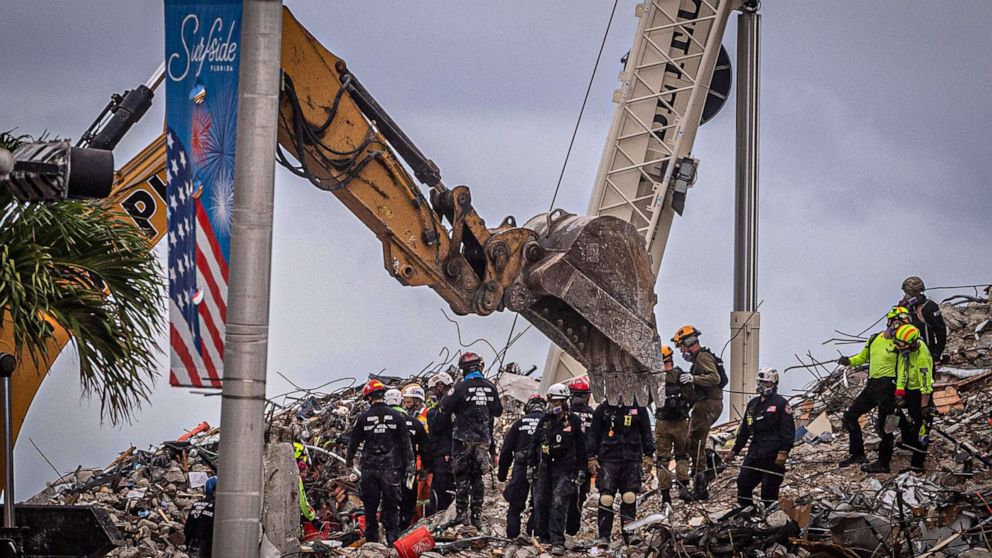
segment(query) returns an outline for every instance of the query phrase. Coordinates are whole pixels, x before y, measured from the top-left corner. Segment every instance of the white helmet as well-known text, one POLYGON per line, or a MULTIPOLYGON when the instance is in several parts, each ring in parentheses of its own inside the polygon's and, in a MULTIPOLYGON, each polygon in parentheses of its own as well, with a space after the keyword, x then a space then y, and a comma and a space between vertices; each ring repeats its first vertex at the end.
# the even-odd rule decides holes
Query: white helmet
POLYGON ((454 385, 453 377, 447 372, 442 371, 435 374, 428 380, 428 388, 433 389, 438 383, 442 383, 448 386, 454 385))
POLYGON ((425 393, 422 387, 418 384, 410 384, 403 388, 402 392, 402 396, 406 398, 411 398, 418 399, 423 403, 426 399, 425 393))
POLYGON ((764 367, 758 370, 757 377, 757 381, 760 382, 764 381, 771 382, 777 385, 779 382, 779 374, 777 370, 773 368, 769 367, 764 367))
POLYGON ((548 401, 557 400, 566 400, 571 397, 571 393, 565 383, 556 383, 549 387, 546 394, 548 401))
POLYGON ((386 391, 384 396, 384 400, 386 405, 393 406, 401 405, 403 396, 399 389, 391 388, 386 391))

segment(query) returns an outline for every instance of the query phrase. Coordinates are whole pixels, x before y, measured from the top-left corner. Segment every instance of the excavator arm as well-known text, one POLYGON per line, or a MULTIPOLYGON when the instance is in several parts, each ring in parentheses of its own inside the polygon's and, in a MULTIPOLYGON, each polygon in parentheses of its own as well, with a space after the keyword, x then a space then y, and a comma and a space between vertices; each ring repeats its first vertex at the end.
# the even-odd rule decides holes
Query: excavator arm
POLYGON ((288 10, 284 10, 282 55, 283 77, 279 116, 279 161, 293 172, 334 195, 374 233, 382 244, 386 270, 405 286, 430 286, 456 313, 486 315, 506 308, 519 313, 590 370, 595 397, 602 399, 646 402, 657 393, 659 340, 654 321, 654 276, 643 239, 632 224, 614 217, 578 217, 559 210, 534 217, 521 227, 508 216, 497 227, 489 228, 474 207, 468 186, 445 187, 437 166, 422 154, 363 86, 354 72, 306 31, 288 10), (413 170, 416 180, 407 171, 400 159, 413 170))

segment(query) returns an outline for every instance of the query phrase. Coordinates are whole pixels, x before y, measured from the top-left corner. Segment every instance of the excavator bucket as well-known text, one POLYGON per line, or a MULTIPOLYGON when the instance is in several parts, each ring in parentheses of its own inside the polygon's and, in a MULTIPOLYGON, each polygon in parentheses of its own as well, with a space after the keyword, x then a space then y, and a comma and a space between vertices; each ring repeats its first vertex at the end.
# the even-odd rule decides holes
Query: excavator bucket
POLYGON ((594 397, 616 404, 620 401, 644 405, 662 395, 660 344, 653 311, 657 300, 654 291, 655 279, 643 241, 633 225, 619 218, 578 216, 557 210, 549 214, 537 215, 523 226, 537 232, 537 241, 524 249, 528 264, 508 289, 504 298, 505 306, 521 314, 589 370, 594 397))

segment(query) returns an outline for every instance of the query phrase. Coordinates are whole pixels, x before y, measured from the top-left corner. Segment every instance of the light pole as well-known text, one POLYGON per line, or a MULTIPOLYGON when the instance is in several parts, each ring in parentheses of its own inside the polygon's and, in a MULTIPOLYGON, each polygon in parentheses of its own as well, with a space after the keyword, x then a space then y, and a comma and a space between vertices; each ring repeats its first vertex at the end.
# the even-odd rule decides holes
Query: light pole
POLYGON ((11 401, 11 377, 16 368, 17 360, 14 356, 7 353, 0 353, 0 396, 3 406, 3 429, 2 434, 3 438, 5 463, 4 474, 5 486, 4 495, 3 528, 8 529, 15 527, 14 465, 13 458, 13 427, 11 401))

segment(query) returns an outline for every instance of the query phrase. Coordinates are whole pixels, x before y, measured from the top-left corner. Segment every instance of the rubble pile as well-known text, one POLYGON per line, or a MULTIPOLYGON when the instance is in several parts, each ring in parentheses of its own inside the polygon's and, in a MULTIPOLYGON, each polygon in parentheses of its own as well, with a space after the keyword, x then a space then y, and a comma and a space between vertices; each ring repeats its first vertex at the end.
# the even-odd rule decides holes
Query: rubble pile
MULTIPOLYGON (((739 465, 727 460, 738 424, 728 421, 711 429, 709 454, 714 472, 709 501, 661 503, 652 477, 646 480, 637 519, 616 535, 609 548, 594 545, 597 497, 594 489, 583 509, 583 529, 568 541, 566 556, 696 557, 711 556, 827 557, 917 556, 977 558, 991 555, 992 533, 992 432, 989 420, 992 413, 992 327, 992 305, 971 301, 957 306, 942 306, 949 330, 950 365, 937 370, 933 397, 940 413, 933 425, 925 474, 899 473, 909 465, 910 450, 897 447, 890 474, 868 475, 856 467, 841 469, 836 464, 847 455, 847 438, 839 418, 867 380, 865 370, 811 368, 817 380, 790 398, 797 422, 797 444, 790 455, 779 504, 768 509, 737 508, 735 483, 739 465)), ((219 429, 208 429, 145 451, 131 447, 104 469, 81 469, 52 483, 34 502, 99 506, 109 511, 127 541, 111 555, 131 558, 151 556, 183 557, 182 523, 191 504, 202 496, 202 482, 215 468, 219 429)), ((355 417, 366 408, 359 388, 347 387, 328 393, 308 389, 283 396, 282 404, 270 406, 267 434, 268 442, 300 442, 307 448, 311 466, 305 471, 304 486, 309 500, 328 527, 323 533, 301 533, 302 553, 320 556, 387 556, 391 550, 380 544, 361 544, 361 501, 344 465, 347 434, 355 417)), ((531 539, 504 540, 506 504, 501 497, 502 484, 489 475, 483 533, 469 527, 442 529, 445 513, 420 521, 432 531, 438 547, 422 556, 533 558, 549 551, 531 539)), ((503 433, 521 413, 523 400, 538 387, 533 378, 505 373, 497 382, 503 391, 506 411, 496 429, 503 433)), ((876 451, 871 415, 864 418, 867 451, 876 451)), ((398 387, 410 379, 380 378, 386 383, 398 387)))

